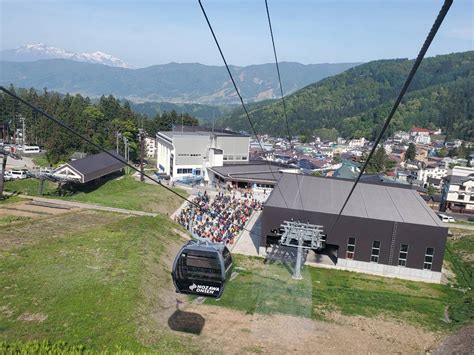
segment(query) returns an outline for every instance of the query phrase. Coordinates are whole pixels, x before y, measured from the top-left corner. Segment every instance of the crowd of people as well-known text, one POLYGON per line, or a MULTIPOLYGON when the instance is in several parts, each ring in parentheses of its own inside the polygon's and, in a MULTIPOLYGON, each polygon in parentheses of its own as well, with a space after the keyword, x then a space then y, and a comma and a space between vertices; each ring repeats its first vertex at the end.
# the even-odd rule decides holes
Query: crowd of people
POLYGON ((189 230, 189 224, 192 223, 192 231, 196 235, 214 242, 223 242, 227 244, 233 244, 236 238, 244 227, 254 210, 262 210, 263 204, 255 199, 251 194, 244 193, 240 198, 233 194, 232 195, 219 192, 212 202, 207 192, 200 194, 192 200, 200 207, 185 206, 175 220, 189 230))

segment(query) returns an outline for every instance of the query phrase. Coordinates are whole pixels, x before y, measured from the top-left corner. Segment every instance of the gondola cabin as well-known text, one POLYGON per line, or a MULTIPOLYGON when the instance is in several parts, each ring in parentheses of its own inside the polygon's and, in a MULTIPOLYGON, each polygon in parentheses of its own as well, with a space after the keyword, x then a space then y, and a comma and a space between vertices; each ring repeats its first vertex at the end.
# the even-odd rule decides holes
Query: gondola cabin
POLYGON ((205 243, 197 241, 190 241, 181 248, 174 261, 172 275, 173 281, 176 288, 176 292, 186 294, 209 297, 220 298, 223 293, 226 282, 229 280, 232 270, 232 257, 227 247, 221 244, 205 243))

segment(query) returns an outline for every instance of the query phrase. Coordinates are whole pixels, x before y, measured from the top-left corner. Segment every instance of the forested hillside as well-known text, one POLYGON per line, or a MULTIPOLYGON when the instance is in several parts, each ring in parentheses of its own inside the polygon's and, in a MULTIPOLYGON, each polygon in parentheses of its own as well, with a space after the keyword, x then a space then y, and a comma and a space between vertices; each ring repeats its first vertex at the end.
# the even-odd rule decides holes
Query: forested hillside
MULTIPOLYGON (((316 128, 336 128, 342 137, 373 137, 387 116, 413 64, 413 60, 397 59, 376 61, 364 64, 337 75, 308 86, 287 97, 286 102, 291 130, 295 134, 312 134, 316 128)), ((469 52, 450 54, 425 59, 421 65, 411 86, 389 128, 391 132, 402 129, 406 130, 415 125, 428 128, 442 128, 449 136, 472 140, 474 135, 474 50, 469 52)), ((274 100, 266 103, 254 104, 250 114, 256 124, 257 132, 285 136, 284 119, 281 101, 274 100)), ((236 129, 250 131, 247 121, 240 108, 222 120, 220 124, 236 129)))
MULTIPOLYGON (((174 111, 157 114, 151 120, 146 116, 138 114, 132 111, 128 102, 124 103, 112 96, 102 96, 97 103, 92 103, 90 98, 79 95, 62 95, 45 91, 39 93, 33 89, 15 89, 10 86, 10 90, 15 91, 21 97, 37 106, 46 112, 58 118, 99 145, 107 149, 115 149, 117 131, 129 140, 131 160, 138 156, 138 129, 143 126, 150 136, 154 136, 157 130, 170 130, 174 124, 198 125, 198 120, 185 112, 182 117, 174 111)), ((99 152, 94 147, 63 129, 53 122, 2 92, 0 96, 0 124, 7 123, 10 131, 8 135, 13 136, 13 132, 22 127, 21 119, 25 119, 27 143, 43 146, 47 151, 47 158, 49 162, 54 164, 68 159, 71 154, 76 151, 91 153, 99 152)), ((120 148, 123 153, 123 143, 120 148)))
POLYGON ((174 110, 179 113, 182 111, 190 114, 199 119, 201 124, 211 123, 213 119, 217 119, 228 114, 238 106, 236 105, 223 105, 215 106, 203 104, 193 104, 189 103, 179 104, 167 102, 150 102, 136 103, 130 102, 131 109, 138 113, 153 117, 158 114, 166 112, 170 112, 174 110))

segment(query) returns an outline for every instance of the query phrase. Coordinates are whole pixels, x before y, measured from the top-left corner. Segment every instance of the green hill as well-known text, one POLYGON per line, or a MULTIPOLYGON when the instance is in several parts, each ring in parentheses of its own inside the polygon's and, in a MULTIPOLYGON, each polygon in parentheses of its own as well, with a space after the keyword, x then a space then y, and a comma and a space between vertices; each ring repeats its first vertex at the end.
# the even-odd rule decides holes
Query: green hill
POLYGON ((213 118, 217 120, 219 118, 228 114, 238 106, 236 104, 222 105, 217 106, 202 104, 195 104, 189 103, 179 104, 167 102, 150 102, 136 103, 130 102, 131 109, 135 112, 152 117, 165 112, 170 112, 174 109, 179 115, 182 111, 199 119, 201 125, 210 124, 211 126, 213 118))
MULTIPOLYGON (((353 68, 342 73, 308 86, 290 95, 286 99, 290 127, 293 134, 313 133, 315 129, 326 128, 336 128, 342 137, 373 137, 385 119, 413 64, 413 60, 403 59, 373 61, 353 68)), ((392 122, 389 133, 401 129, 406 130, 415 125, 430 128, 442 128, 449 136, 472 140, 474 135, 474 51, 426 58, 422 63, 412 84, 392 122)), ((286 134, 281 101, 273 100, 251 105, 251 117, 256 125, 257 132, 282 136, 286 134)), ((238 130, 251 130, 240 108, 223 118, 220 124, 238 130)))

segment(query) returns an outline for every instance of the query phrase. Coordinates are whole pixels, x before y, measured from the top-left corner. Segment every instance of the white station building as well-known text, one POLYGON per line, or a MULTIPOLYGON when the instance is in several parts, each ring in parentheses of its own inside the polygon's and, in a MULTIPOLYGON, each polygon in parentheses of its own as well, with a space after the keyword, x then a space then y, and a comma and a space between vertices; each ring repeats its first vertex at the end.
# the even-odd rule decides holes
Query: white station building
POLYGON ((156 134, 156 144, 157 164, 158 172, 168 175, 174 180, 178 180, 190 176, 202 176, 205 181, 209 181, 208 168, 221 166, 225 163, 239 163, 248 162, 249 158, 249 154, 250 136, 227 130, 214 130, 201 127, 195 127, 186 126, 177 128, 173 131, 161 131, 156 134))

